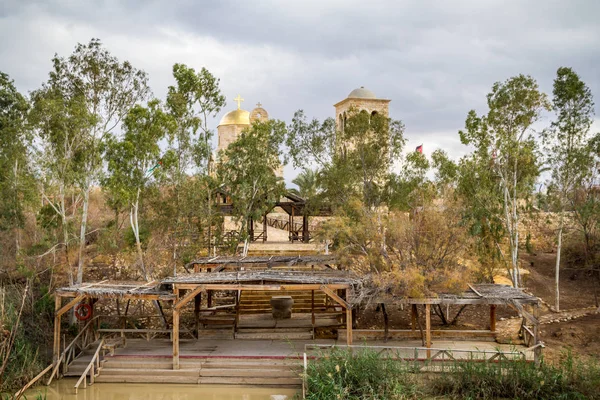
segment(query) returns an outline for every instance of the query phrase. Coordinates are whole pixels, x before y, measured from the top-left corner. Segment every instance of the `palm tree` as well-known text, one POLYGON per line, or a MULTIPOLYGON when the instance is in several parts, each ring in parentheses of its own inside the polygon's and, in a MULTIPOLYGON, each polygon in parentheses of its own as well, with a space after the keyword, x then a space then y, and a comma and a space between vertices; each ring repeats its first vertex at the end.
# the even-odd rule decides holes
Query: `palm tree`
POLYGON ((292 180, 292 183, 296 184, 298 187, 297 193, 303 198, 308 199, 316 195, 320 190, 317 180, 317 174, 314 170, 308 169, 304 169, 296 178, 292 180))

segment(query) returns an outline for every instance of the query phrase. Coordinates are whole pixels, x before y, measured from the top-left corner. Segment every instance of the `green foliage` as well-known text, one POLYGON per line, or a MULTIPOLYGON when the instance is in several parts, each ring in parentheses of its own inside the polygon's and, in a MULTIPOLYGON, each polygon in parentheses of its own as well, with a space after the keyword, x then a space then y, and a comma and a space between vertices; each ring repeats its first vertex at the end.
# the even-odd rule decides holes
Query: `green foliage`
POLYGON ((210 140, 213 132, 208 129, 208 117, 215 117, 225 104, 225 97, 220 93, 219 79, 215 78, 205 67, 198 74, 194 69, 182 64, 174 64, 173 69, 173 75, 176 81, 176 86, 169 86, 166 104, 169 112, 176 124, 177 129, 173 130, 170 139, 177 156, 177 172, 179 180, 193 164, 198 168, 205 167, 205 173, 208 169, 208 164, 210 153, 210 140), (197 130, 201 128, 201 138, 196 138, 197 130))
POLYGON ((305 199, 309 199, 312 198, 319 193, 320 189, 318 182, 317 172, 313 170, 309 169, 305 169, 291 182, 298 186, 298 194, 305 199))
MULTIPOLYGON (((145 250, 147 246, 151 233, 149 229, 144 225, 140 225, 139 230, 139 242, 141 247, 145 250)), ((136 248, 137 244, 137 239, 133 229, 130 227, 125 230, 124 239, 125 244, 130 248, 136 248)))
POLYGON ((426 376, 414 372, 419 370, 420 363, 415 370, 412 364, 386 357, 373 350, 367 348, 349 350, 335 349, 328 353, 319 354, 316 360, 309 362, 306 379, 307 389, 307 399, 385 399, 434 398, 499 399, 596 399, 600 398, 597 388, 600 384, 600 363, 592 361, 585 362, 566 354, 556 366, 543 362, 538 366, 531 362, 522 360, 483 362, 478 360, 458 361, 449 366, 444 366, 443 373, 436 373, 426 376))
POLYGON ((32 136, 26 125, 26 119, 29 108, 29 104, 26 98, 20 94, 7 74, 0 72, 0 193, 2 193, 2 201, 0 201, 0 230, 18 229, 23 227, 25 218, 24 213, 24 207, 32 198, 34 193, 33 189, 34 183, 30 168, 29 157, 31 153, 28 149, 31 144, 32 136))
POLYGON ((387 203, 392 209, 404 211, 414 210, 419 207, 423 207, 429 204, 437 194, 434 187, 427 177, 427 173, 430 168, 430 163, 424 154, 417 152, 412 152, 406 155, 404 162, 398 174, 390 174, 386 189, 387 199, 387 203))
POLYGON ((402 123, 388 118, 380 114, 370 114, 365 111, 351 110, 341 131, 335 131, 335 120, 328 119, 321 123, 317 120, 307 121, 302 111, 298 111, 294 116, 292 123, 288 128, 286 143, 290 150, 290 155, 295 166, 318 165, 317 182, 323 190, 321 198, 331 204, 338 205, 346 204, 351 198, 356 197, 369 207, 379 206, 386 201, 386 186, 393 163, 399 157, 405 142, 403 135, 404 127, 402 123))
POLYGON ((307 389, 306 399, 313 400, 326 400, 337 399, 350 400, 377 399, 381 400, 419 398, 421 393, 407 367, 397 361, 380 356, 378 352, 368 349, 343 350, 337 348, 326 354, 320 354, 316 360, 309 363, 306 377, 307 389))
POLYGON ((450 396, 454 398, 487 399, 509 398, 514 399, 595 399, 600 398, 597 388, 600 384, 600 366, 595 362, 585 363, 568 355, 557 365, 548 364, 543 362, 537 368, 533 363, 525 361, 501 361, 497 363, 466 362, 456 363, 448 372, 438 375, 433 381, 431 387, 433 394, 438 395, 450 396))
POLYGON ((463 199, 468 208, 474 233, 481 234, 480 256, 498 254, 511 272, 515 286, 519 285, 518 278, 519 220, 522 212, 520 204, 530 196, 536 179, 539 175, 540 163, 537 156, 537 146, 531 127, 540 117, 543 111, 550 108, 545 94, 541 93, 535 80, 528 76, 520 75, 503 82, 496 82, 487 97, 488 111, 485 116, 478 116, 474 110, 470 111, 465 122, 465 129, 459 132, 462 144, 474 146, 474 151, 462 159, 458 166, 458 193, 463 199), (505 239, 508 239, 508 252, 501 251, 505 239), (503 255, 509 253, 509 258, 503 255))
POLYGON ((276 176, 275 170, 281 166, 280 154, 286 130, 283 121, 270 120, 266 122, 256 122, 250 127, 243 131, 239 138, 228 146, 220 155, 220 162, 217 169, 218 177, 224 188, 230 196, 234 207, 233 213, 241 224, 241 240, 248 238, 247 225, 249 219, 259 220, 266 213, 272 209, 274 205, 285 192, 285 187, 281 178, 276 176))

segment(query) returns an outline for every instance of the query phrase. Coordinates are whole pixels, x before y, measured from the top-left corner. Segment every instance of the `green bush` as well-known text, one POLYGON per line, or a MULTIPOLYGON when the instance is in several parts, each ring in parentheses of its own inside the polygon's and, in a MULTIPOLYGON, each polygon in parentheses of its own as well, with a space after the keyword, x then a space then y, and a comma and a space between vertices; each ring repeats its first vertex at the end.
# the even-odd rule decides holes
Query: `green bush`
POLYGON ((474 362, 465 362, 457 363, 451 367, 449 372, 437 375, 433 380, 431 386, 432 394, 448 396, 455 398, 480 399, 495 399, 499 398, 524 399, 593 399, 600 398, 600 369, 598 363, 584 363, 574 359, 569 353, 561 362, 556 365, 549 364, 542 362, 538 368, 533 363, 524 361, 505 361, 496 363, 474 362))
POLYGON ((596 362, 585 362, 573 358, 570 354, 566 354, 558 364, 548 364, 542 361, 539 367, 528 361, 510 361, 484 362, 480 360, 458 361, 452 365, 446 365, 442 373, 436 371, 419 373, 415 365, 385 357, 372 350, 366 348, 353 350, 337 349, 319 355, 316 360, 309 362, 306 379, 307 399, 314 400, 348 399, 402 399, 425 398, 488 399, 600 399, 600 364, 596 362))
POLYGON ((314 361, 309 363, 306 380, 307 388, 307 399, 314 400, 348 399, 382 399, 380 400, 419 398, 416 383, 413 376, 409 374, 409 369, 400 362, 382 357, 375 351, 368 349, 356 349, 352 350, 338 349, 333 349, 330 353, 322 354, 314 361))

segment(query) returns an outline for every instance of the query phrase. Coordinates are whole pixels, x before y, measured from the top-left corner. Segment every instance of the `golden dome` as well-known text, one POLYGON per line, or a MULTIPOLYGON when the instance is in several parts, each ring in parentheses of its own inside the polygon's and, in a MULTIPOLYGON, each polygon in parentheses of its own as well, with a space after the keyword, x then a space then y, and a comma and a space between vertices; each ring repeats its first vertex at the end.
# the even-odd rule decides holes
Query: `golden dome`
POLYGON ((219 125, 250 125, 250 114, 247 110, 238 109, 237 110, 231 111, 224 115, 220 121, 219 125))

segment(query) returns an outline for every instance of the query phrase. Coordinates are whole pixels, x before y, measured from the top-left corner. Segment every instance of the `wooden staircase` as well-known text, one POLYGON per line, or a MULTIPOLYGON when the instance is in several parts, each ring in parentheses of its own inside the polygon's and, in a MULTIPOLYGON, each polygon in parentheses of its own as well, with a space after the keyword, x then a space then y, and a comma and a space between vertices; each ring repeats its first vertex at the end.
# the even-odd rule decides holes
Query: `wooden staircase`
MULTIPOLYGON (((292 313, 312 313, 312 293, 309 291, 243 291, 240 298, 239 309, 241 314, 256 314, 271 313, 270 299, 274 296, 291 296, 294 301, 292 313)), ((326 295, 320 291, 314 291, 314 309, 318 312, 323 312, 326 308, 326 295)))
POLYGON ((103 362, 100 375, 96 378, 96 382, 113 383, 176 383, 199 384, 244 385, 296 387, 301 386, 301 361, 296 359, 272 358, 181 358, 179 370, 172 370, 172 359, 162 356, 147 356, 143 357, 129 356, 106 356, 103 362))

